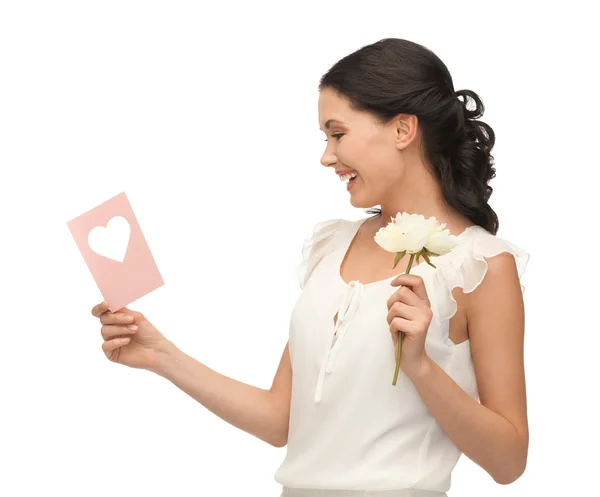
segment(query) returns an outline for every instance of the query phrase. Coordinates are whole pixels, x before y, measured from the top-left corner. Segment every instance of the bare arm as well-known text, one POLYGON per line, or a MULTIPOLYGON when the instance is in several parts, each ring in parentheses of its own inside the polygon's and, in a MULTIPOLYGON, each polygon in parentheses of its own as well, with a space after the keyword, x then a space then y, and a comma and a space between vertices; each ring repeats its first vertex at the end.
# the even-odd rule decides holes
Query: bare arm
POLYGON ((215 371, 179 350, 173 343, 158 352, 156 366, 150 370, 170 381, 213 413, 230 424, 276 447, 283 447, 287 442, 291 393, 291 368, 287 343, 271 388, 266 390, 233 379, 215 371))
POLYGON ((466 304, 469 333, 479 395, 481 404, 472 398, 453 381, 435 362, 428 357, 421 371, 409 375, 421 397, 446 434, 463 453, 490 474, 498 484, 510 484, 522 475, 526 467, 529 439, 527 417, 523 351, 524 339, 524 304, 513 256, 507 252, 488 259, 488 272, 481 284, 474 292, 467 294, 466 304))

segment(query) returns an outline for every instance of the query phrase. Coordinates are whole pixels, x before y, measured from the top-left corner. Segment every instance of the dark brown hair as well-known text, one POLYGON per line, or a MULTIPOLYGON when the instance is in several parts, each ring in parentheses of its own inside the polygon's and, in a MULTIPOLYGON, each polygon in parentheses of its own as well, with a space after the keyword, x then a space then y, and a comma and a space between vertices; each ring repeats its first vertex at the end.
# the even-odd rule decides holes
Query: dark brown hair
MULTIPOLYGON (((451 76, 446 66, 432 51, 421 45, 403 39, 386 38, 351 53, 334 64, 320 80, 319 89, 329 88, 346 97, 355 110, 371 112, 381 123, 386 123, 401 113, 417 115, 422 132, 425 157, 432 166, 434 175, 440 183, 443 196, 449 205, 492 234, 496 234, 499 226, 497 215, 487 202, 493 190, 487 183, 495 176, 494 159, 491 153, 495 140, 495 135, 491 127, 478 119, 484 114, 484 105, 479 96, 471 90, 455 91, 451 76), (467 106, 469 97, 476 107, 472 111, 467 106)), ((381 215, 381 208, 369 208, 366 213, 381 215)))

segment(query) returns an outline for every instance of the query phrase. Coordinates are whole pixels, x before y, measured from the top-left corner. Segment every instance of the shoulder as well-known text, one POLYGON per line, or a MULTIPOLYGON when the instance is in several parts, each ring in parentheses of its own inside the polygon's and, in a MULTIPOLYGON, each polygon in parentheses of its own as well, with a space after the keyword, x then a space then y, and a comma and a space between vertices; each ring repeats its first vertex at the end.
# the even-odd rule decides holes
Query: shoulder
POLYGON ((336 218, 319 221, 312 226, 312 232, 310 237, 304 239, 304 247, 314 248, 317 245, 323 242, 341 242, 345 240, 345 236, 357 230, 368 218, 363 218, 356 220, 351 220, 336 218))
POLYGON ((353 224, 355 222, 349 220, 337 218, 322 220, 315 223, 312 227, 312 233, 309 239, 321 238, 326 237, 330 237, 338 233, 345 228, 353 224))
POLYGON ((349 232, 358 222, 337 218, 333 219, 323 220, 316 223, 312 226, 312 233, 304 239, 302 250, 304 259, 310 257, 311 253, 328 248, 331 249, 333 245, 338 243, 343 239, 345 234, 349 232))
POLYGON ((301 248, 302 261, 297 268, 297 276, 301 288, 303 288, 314 269, 326 255, 337 249, 343 242, 351 231, 358 226, 362 220, 353 221, 339 218, 335 218, 320 221, 312 225, 312 232, 309 236, 305 238, 301 248))
POLYGON ((469 293, 481 285, 488 275, 493 278, 509 273, 513 273, 520 279, 524 274, 530 257, 529 253, 516 244, 506 239, 493 234, 479 226, 471 226, 468 235, 459 248, 456 259, 452 261, 451 265, 460 275, 465 293, 469 293))
POLYGON ((456 294, 462 294, 460 298, 468 314, 468 309, 477 306, 480 299, 494 299, 501 287, 505 290, 512 285, 524 293, 525 287, 521 282, 529 260, 530 254, 514 243, 491 233, 479 226, 472 226, 455 251, 440 258, 438 268, 434 273, 436 280, 435 285, 440 308, 440 320, 450 319, 457 311, 456 294), (493 288, 499 289, 494 293, 490 293, 493 288))
POLYGON ((531 255, 515 243, 506 239, 490 233, 481 228, 473 237, 469 249, 464 255, 467 259, 465 270, 472 273, 466 276, 470 279, 468 288, 464 289, 465 297, 465 309, 469 315, 486 308, 489 303, 497 303, 502 300, 506 300, 508 295, 514 295, 517 301, 522 300, 522 295, 525 291, 525 287, 521 282, 531 255))
MULTIPOLYGON (((486 230, 481 228, 473 234, 470 250, 466 253, 474 260, 479 261, 481 269, 479 271, 482 280, 488 275, 494 277, 505 274, 512 274, 520 279, 524 274, 530 258, 530 254, 518 245, 513 242, 490 233, 486 230)), ((522 284, 521 288, 524 293, 525 288, 522 284)))

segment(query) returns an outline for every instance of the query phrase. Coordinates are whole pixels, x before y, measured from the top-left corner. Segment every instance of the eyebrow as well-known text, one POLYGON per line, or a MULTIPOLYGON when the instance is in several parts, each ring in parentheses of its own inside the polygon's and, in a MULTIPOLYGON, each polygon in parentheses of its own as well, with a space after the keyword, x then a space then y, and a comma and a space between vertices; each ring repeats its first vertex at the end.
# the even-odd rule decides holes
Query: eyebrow
MULTIPOLYGON (((325 128, 328 129, 329 129, 332 122, 335 122, 343 125, 343 123, 337 120, 333 119, 329 119, 325 124, 325 128)), ((318 129, 322 130, 321 128, 318 129)))

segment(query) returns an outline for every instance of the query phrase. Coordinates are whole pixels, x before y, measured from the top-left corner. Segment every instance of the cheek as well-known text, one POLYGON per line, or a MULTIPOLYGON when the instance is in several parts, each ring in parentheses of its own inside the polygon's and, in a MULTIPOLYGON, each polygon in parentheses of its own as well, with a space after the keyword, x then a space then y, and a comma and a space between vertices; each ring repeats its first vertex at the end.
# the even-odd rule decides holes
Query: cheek
POLYGON ((354 136, 350 139, 340 142, 337 149, 336 154, 339 161, 349 168, 357 170, 361 176, 368 182, 373 184, 390 182, 390 178, 395 177, 398 173, 393 154, 395 148, 388 142, 386 142, 384 137, 379 134, 365 134, 354 136))
POLYGON ((362 174, 367 175, 371 169, 373 165, 377 163, 379 154, 378 149, 373 141, 369 137, 361 136, 357 136, 352 139, 340 144, 337 151, 338 158, 347 166, 358 171, 362 174))
POLYGON ((356 151, 356 161, 357 169, 361 175, 373 183, 389 182, 390 178, 394 177, 397 167, 394 163, 394 158, 390 153, 390 146, 374 141, 371 143, 361 144, 356 151))

